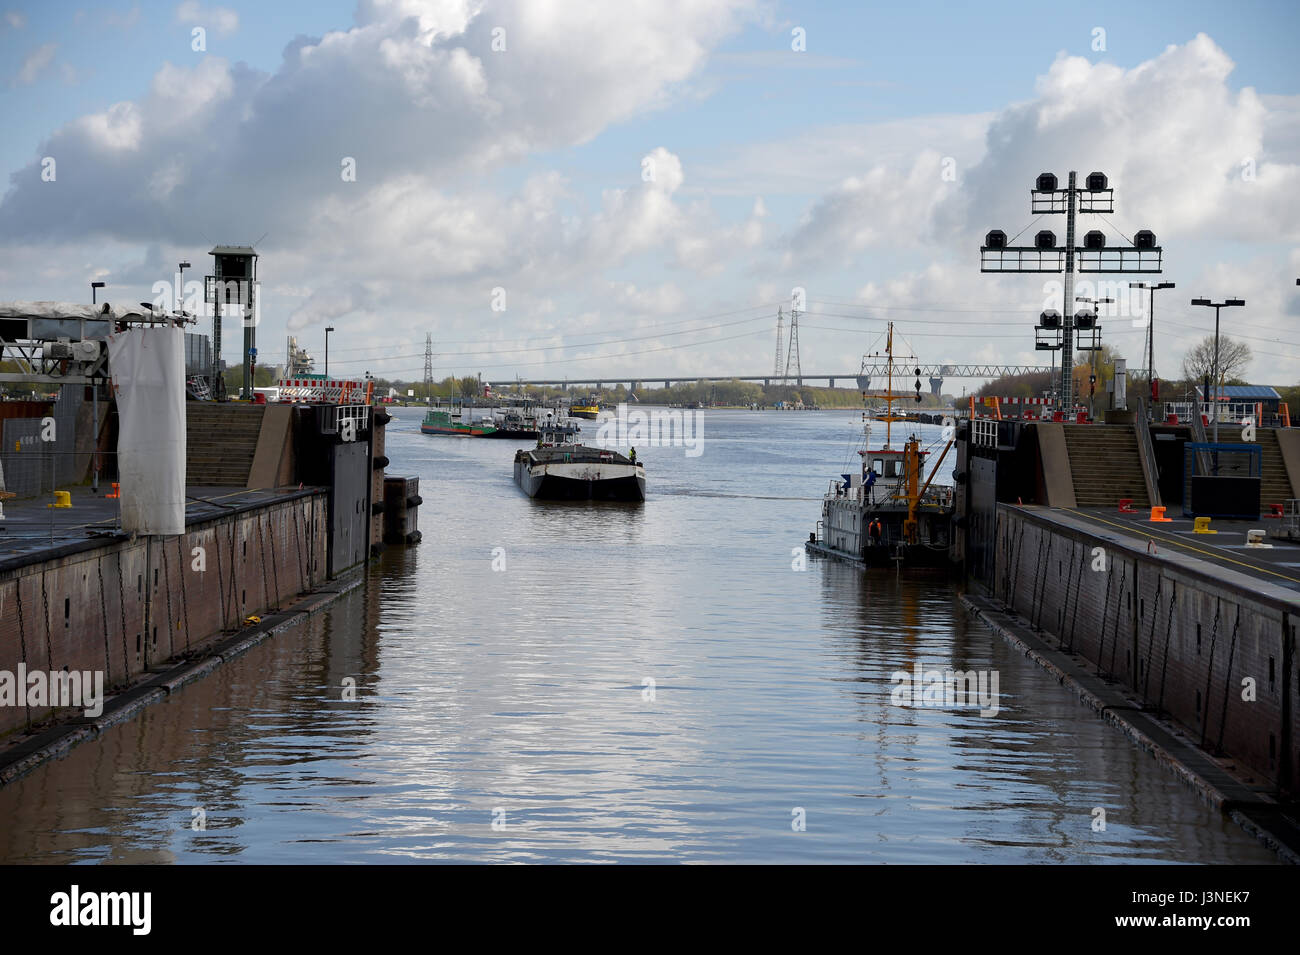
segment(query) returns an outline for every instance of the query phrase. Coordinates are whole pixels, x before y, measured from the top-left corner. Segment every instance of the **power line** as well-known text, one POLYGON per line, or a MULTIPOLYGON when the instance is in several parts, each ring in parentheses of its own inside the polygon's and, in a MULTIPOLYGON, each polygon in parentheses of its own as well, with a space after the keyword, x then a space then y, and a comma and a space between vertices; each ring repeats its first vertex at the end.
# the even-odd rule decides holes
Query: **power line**
MULTIPOLYGON (((615 334, 627 331, 643 331, 649 328, 661 327, 668 328, 680 325, 702 322, 760 310, 769 310, 772 303, 765 303, 708 315, 668 322, 654 322, 624 329, 566 333, 559 331, 550 334, 521 339, 503 339, 499 342, 481 339, 466 339, 462 340, 442 339, 444 345, 455 344, 488 345, 536 342, 549 340, 561 335, 568 337, 584 337, 594 335, 609 335, 613 330, 615 334)), ((378 349, 371 346, 360 346, 351 348, 336 348, 331 350, 340 353, 354 353, 362 351, 372 354, 382 354, 388 352, 391 348, 378 349)), ((589 342, 576 342, 572 347, 581 347, 609 343, 606 339, 589 342)), ((395 347, 402 347, 408 343, 400 342, 395 347)), ((701 326, 700 330, 718 326, 701 326)))
MULTIPOLYGON (((605 340, 587 343, 568 344, 526 348, 507 349, 491 348, 483 350, 440 353, 445 357, 450 358, 466 358, 512 354, 524 354, 600 346, 638 341, 653 340, 691 334, 767 320, 765 316, 753 317, 672 332, 605 340)), ((401 355, 391 355, 375 358, 350 359, 337 364, 361 364, 389 360, 398 360, 407 356, 401 355)))

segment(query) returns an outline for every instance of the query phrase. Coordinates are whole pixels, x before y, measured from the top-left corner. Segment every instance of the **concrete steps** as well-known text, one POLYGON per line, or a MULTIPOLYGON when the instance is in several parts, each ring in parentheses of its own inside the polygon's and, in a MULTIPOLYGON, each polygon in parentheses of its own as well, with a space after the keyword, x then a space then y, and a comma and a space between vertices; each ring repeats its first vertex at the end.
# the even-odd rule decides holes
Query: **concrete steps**
POLYGON ((1121 499, 1130 498, 1136 508, 1150 507, 1150 503, 1138 454, 1137 439, 1130 425, 1070 425, 1063 426, 1077 506, 1082 507, 1115 507, 1121 499))
MULTIPOLYGON (((1256 442, 1261 448, 1261 495, 1260 500, 1262 512, 1267 513, 1271 504, 1284 502, 1294 496, 1275 430, 1261 428, 1256 431, 1256 442)), ((1240 426, 1219 424, 1219 443, 1243 443, 1240 426)))
POLYGON ((190 401, 186 403, 187 421, 187 446, 186 481, 188 485, 245 488, 253 464, 265 406, 190 401))

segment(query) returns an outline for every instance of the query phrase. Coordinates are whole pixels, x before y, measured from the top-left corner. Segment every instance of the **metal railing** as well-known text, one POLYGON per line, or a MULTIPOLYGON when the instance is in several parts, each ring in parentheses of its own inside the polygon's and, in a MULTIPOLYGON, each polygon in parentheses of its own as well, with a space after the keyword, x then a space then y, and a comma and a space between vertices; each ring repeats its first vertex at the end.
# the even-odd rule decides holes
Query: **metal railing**
MULTIPOLYGON (((1201 403, 1202 412, 1212 424, 1216 419, 1220 423, 1240 424, 1246 418, 1255 419, 1259 410, 1255 402, 1222 402, 1213 405, 1201 403)), ((1191 422, 1196 416, 1195 402, 1186 402, 1165 402, 1165 416, 1176 415, 1179 423, 1191 422)), ((1261 423, 1256 419, 1255 424, 1261 423)))
POLYGON ((370 406, 362 404, 354 405, 338 405, 324 404, 317 407, 320 428, 323 433, 339 433, 344 426, 344 422, 350 420, 354 422, 354 430, 358 435, 369 427, 370 406))
POLYGON ((998 441, 998 423, 996 419, 979 418, 972 420, 972 440, 975 445, 983 447, 996 448, 998 441))

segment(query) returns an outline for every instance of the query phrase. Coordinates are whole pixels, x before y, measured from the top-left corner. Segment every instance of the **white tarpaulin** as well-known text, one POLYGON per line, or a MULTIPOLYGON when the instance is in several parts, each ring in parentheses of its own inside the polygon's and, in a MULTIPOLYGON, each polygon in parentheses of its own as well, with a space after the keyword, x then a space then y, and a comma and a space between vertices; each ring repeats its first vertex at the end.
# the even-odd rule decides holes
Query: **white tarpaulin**
POLYGON ((184 332, 180 327, 133 328, 108 337, 109 363, 119 416, 118 461, 122 530, 143 535, 174 535, 184 532, 186 443, 184 332))
POLYGON ((9 301, 0 303, 0 318, 7 319, 97 320, 136 321, 153 319, 153 312, 137 306, 131 307, 113 306, 106 302, 95 305, 49 301, 9 301))

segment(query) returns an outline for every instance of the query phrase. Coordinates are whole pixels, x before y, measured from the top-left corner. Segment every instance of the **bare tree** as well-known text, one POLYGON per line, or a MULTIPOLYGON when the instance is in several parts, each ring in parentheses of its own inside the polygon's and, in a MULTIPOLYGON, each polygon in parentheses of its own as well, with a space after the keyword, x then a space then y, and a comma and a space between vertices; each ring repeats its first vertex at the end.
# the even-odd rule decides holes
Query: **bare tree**
MULTIPOLYGON (((1224 383, 1243 376, 1253 357, 1250 347, 1245 343, 1220 335, 1218 365, 1220 378, 1224 383)), ((1213 374, 1215 355, 1215 339, 1211 334, 1189 349, 1183 360, 1182 367, 1184 377, 1197 384, 1201 383, 1206 376, 1213 374)))

